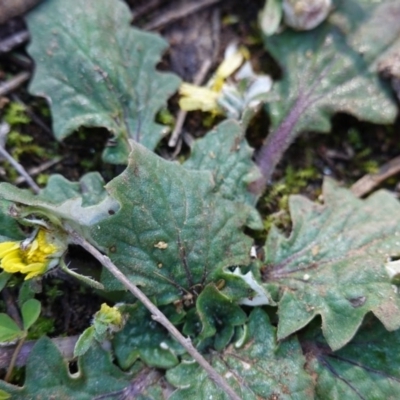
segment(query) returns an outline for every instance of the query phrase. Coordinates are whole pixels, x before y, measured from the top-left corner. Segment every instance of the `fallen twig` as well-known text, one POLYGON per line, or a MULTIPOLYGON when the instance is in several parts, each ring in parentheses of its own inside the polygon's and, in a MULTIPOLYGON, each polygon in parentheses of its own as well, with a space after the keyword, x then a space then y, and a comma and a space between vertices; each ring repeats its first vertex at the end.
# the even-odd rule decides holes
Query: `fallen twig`
POLYGON ((0 41, 0 53, 6 53, 10 51, 14 48, 20 45, 25 42, 29 39, 29 32, 26 30, 22 31, 20 31, 12 35, 7 38, 0 41))
POLYGON ((17 162, 5 149, 3 146, 0 146, 0 155, 6 159, 14 168, 20 175, 24 177, 28 185, 30 186, 34 193, 38 194, 40 192, 40 188, 27 172, 22 165, 17 162))
MULTIPOLYGON (((63 358, 67 360, 71 360, 74 358, 73 354, 76 343, 79 337, 77 334, 76 336, 55 338, 51 339, 61 353, 63 358)), ((33 348, 37 341, 26 341, 22 346, 16 358, 15 367, 21 367, 25 365, 28 357, 33 348)), ((16 345, 9 345, 11 346, 0 347, 0 369, 6 369, 10 364, 11 359, 14 353, 15 353, 16 345)))
POLYGON ((146 14, 154 10, 160 6, 163 2, 164 4, 165 0, 151 0, 139 7, 134 8, 133 11, 133 20, 136 20, 146 14))
POLYGON ((163 28, 167 25, 185 17, 198 11, 205 8, 217 3, 222 0, 203 0, 188 4, 184 4, 182 7, 166 12, 158 18, 155 19, 144 25, 143 29, 148 30, 158 30, 163 28))
MULTIPOLYGON (((31 176, 35 176, 39 174, 57 164, 61 162, 64 159, 61 157, 55 157, 55 158, 44 163, 36 167, 32 168, 28 170, 28 174, 31 176)), ((14 184, 18 185, 24 183, 26 180, 24 176, 19 176, 14 182, 14 184)))
POLYGON ((11 79, 1 84, 0 85, 0 97, 5 95, 11 92, 16 89, 22 84, 30 78, 30 73, 28 72, 21 72, 15 76, 11 79))
POLYGON ((399 156, 382 165, 379 169, 377 173, 373 174, 367 174, 361 178, 351 186, 351 190, 356 196, 361 197, 367 194, 382 183, 383 181, 396 174, 400 173, 400 156, 399 156))
POLYGON ((227 394, 234 400, 240 400, 240 398, 233 390, 222 376, 215 371, 215 370, 196 349, 189 338, 185 338, 165 316, 150 300, 147 296, 122 273, 108 257, 104 255, 75 231, 72 229, 67 229, 74 243, 81 246, 97 259, 100 263, 110 271, 112 275, 122 283, 152 314, 152 318, 164 326, 198 363, 208 374, 211 379, 227 394))

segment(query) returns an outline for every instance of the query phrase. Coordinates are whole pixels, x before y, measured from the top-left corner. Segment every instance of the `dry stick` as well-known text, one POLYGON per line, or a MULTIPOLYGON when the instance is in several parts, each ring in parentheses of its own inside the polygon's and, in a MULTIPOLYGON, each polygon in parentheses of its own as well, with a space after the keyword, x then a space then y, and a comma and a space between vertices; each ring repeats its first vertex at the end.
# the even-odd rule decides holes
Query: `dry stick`
MULTIPOLYGON (((177 120, 175 126, 168 143, 168 146, 175 147, 178 140, 184 123, 187 115, 187 111, 181 110, 178 113, 177 120)), ((203 82, 212 64, 211 59, 206 59, 203 63, 200 69, 193 80, 193 84, 198 86, 203 82)))
POLYGON ((4 157, 15 169, 20 175, 24 177, 26 181, 33 191, 37 194, 40 192, 40 188, 36 183, 26 171, 23 166, 16 161, 5 149, 4 147, 0 146, 0 155, 4 157))
POLYGON ((28 41, 29 37, 29 33, 26 29, 22 31, 18 32, 5 39, 0 41, 0 53, 5 53, 10 51, 14 48, 18 46, 27 41, 28 41))
MULTIPOLYGON (((73 352, 77 341, 80 335, 75 336, 54 338, 51 340, 58 349, 65 360, 72 360, 74 357, 73 352)), ((21 349, 18 354, 15 365, 18 367, 24 366, 33 348, 37 342, 37 339, 32 341, 27 341, 23 344, 21 349)), ((17 345, 8 345, 10 346, 0 347, 0 369, 6 369, 10 364, 12 358, 15 353, 17 345)))
MULTIPOLYGON (((29 169, 28 172, 30 176, 35 176, 61 162, 64 159, 61 157, 57 157, 52 160, 47 161, 36 167, 29 169)), ((24 176, 19 176, 14 182, 14 184, 18 185, 26 181, 26 180, 24 176)))
POLYGON ((371 191, 381 183, 388 178, 396 174, 400 173, 400 156, 399 156, 382 165, 379 169, 377 173, 373 174, 368 174, 364 176, 356 182, 351 186, 351 190, 357 197, 361 197, 365 195, 371 191))
POLYGON ((201 1, 198 1, 184 6, 175 11, 175 10, 168 12, 164 13, 161 17, 154 20, 144 25, 143 29, 148 30, 156 30, 160 29, 164 27, 168 24, 172 23, 187 16, 196 12, 202 9, 217 3, 222 0, 205 0, 201 1))
POLYGON ((239 396, 236 394, 223 377, 218 374, 214 369, 195 348, 192 344, 190 338, 185 338, 176 328, 137 286, 131 283, 128 279, 112 262, 109 257, 104 255, 75 231, 71 228, 67 228, 68 231, 74 243, 81 246, 97 259, 97 260, 111 272, 113 276, 121 282, 152 314, 153 319, 163 325, 188 352, 208 374, 211 379, 233 400, 241 400, 239 396))
POLYGON ((5 95, 19 87, 19 86, 30 78, 30 73, 28 72, 21 72, 11 79, 1 84, 0 85, 0 97, 5 95))
POLYGON ((20 352, 25 342, 27 336, 27 332, 25 332, 23 337, 19 339, 17 346, 16 346, 9 365, 7 371, 6 375, 4 379, 5 382, 9 382, 11 378, 12 373, 16 364, 17 359, 20 352))
MULTIPOLYGON (((136 20, 146 14, 154 10, 160 6, 163 2, 164 4, 165 0, 149 0, 151 1, 147 1, 147 3, 142 5, 143 6, 133 8, 133 20, 136 20)), ((129 0, 128 3, 130 3, 129 0)))

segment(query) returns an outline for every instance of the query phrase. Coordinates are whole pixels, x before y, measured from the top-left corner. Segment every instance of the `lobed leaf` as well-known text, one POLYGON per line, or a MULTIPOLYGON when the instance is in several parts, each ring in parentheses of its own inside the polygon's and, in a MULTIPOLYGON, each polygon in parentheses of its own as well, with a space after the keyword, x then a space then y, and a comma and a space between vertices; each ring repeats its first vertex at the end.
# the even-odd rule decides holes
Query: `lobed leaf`
POLYGON ((82 126, 93 127, 105 127, 115 136, 116 142, 104 151, 104 160, 114 163, 125 163, 130 149, 128 139, 134 139, 150 149, 154 149, 158 142, 168 131, 154 122, 155 115, 177 89, 180 81, 175 75, 157 72, 155 66, 166 47, 166 42, 156 35, 130 28, 131 13, 126 4, 119 0, 71 0, 67 2, 60 0, 47 0, 34 9, 27 18, 32 40, 29 51, 36 63, 35 75, 30 87, 31 93, 48 98, 52 109, 55 137, 61 140, 82 126))
MULTIPOLYGON (((305 361, 298 342, 294 337, 278 345, 276 341, 275 330, 270 323, 266 313, 259 308, 251 312, 248 324, 248 340, 239 347, 231 345, 222 352, 212 353, 208 358, 213 367, 225 378, 241 399, 245 400, 277 398, 284 400, 308 400, 314 398, 314 387, 312 379, 303 369, 305 361)), ((216 400, 228 399, 227 395, 223 393, 207 376, 206 372, 199 367, 194 361, 184 360, 179 366, 167 371, 167 378, 170 383, 178 388, 171 396, 169 400, 198 399, 207 399, 212 398, 216 400)))
POLYGON ((24 387, 18 387, 0 380, 0 388, 10 394, 13 400, 36 400, 43 399, 76 400, 92 400, 98 396, 121 391, 129 386, 132 376, 124 373, 113 364, 110 355, 98 347, 89 350, 78 362, 79 373, 73 376, 69 373, 67 365, 55 345, 47 337, 42 337, 35 345, 27 360, 24 387))
MULTIPOLYGON (((250 260, 249 253, 252 241, 240 230, 255 216, 253 208, 226 200, 215 194, 215 187, 211 174, 203 171, 189 171, 178 164, 166 161, 135 143, 126 170, 106 186, 109 193, 120 205, 120 209, 115 215, 92 227, 91 233, 98 246, 105 250, 110 258, 131 281, 142 288, 150 296, 155 296, 158 304, 166 304, 178 299, 183 295, 220 278, 224 268, 234 265, 248 264, 250 260)), ((103 282, 108 289, 121 288, 113 278, 105 274, 103 282)), ((244 284, 240 278, 230 274, 224 279, 244 284)))
MULTIPOLYGON (((317 28, 307 32, 296 32, 289 29, 280 34, 265 38, 265 46, 283 69, 283 78, 274 84, 271 93, 271 101, 267 106, 271 119, 272 131, 258 156, 258 164, 265 175, 264 184, 268 181, 276 165, 292 141, 303 131, 311 131, 328 132, 331 128, 330 118, 336 113, 344 112, 366 121, 383 124, 392 123, 397 116, 397 106, 388 85, 379 79, 372 67, 374 60, 361 54, 354 44, 355 38, 361 35, 362 30, 374 30, 375 35, 379 35, 378 26, 368 19, 368 12, 373 8, 370 1, 350 0, 337 0, 334 11, 329 20, 317 28), (357 29, 361 26, 362 21, 364 25, 357 34, 357 29), (347 32, 355 32, 348 36, 347 32)), ((376 58, 384 49, 378 46, 374 48, 376 58)))
POLYGON ((357 199, 349 190, 341 188, 331 180, 325 180, 323 192, 324 205, 313 203, 301 196, 292 196, 290 200, 290 208, 293 224, 292 234, 286 238, 275 229, 271 230, 265 246, 266 258, 262 274, 265 282, 280 293, 279 310, 278 338, 282 339, 305 326, 319 314, 322 319, 322 330, 329 346, 336 351, 350 341, 359 327, 366 313, 372 311, 382 322, 389 331, 400 328, 400 297, 392 284, 385 267, 388 258, 400 252, 400 206, 397 200, 387 192, 381 191, 364 200, 357 199))
POLYGON ((115 334, 112 342, 115 355, 118 363, 124 370, 130 368, 139 357, 146 365, 158 368, 170 368, 178 364, 178 356, 184 352, 183 348, 175 341, 163 327, 151 318, 151 314, 140 304, 136 304, 125 311, 129 317, 127 322, 123 329, 115 334))
POLYGON ((39 195, 34 195, 28 190, 20 189, 8 183, 0 183, 0 198, 18 204, 18 211, 13 212, 15 217, 20 218, 34 214, 37 216, 47 218, 54 222, 61 223, 68 222, 72 227, 76 229, 88 238, 89 234, 87 228, 112 214, 116 212, 118 208, 118 204, 108 195, 104 189, 104 182, 99 173, 90 173, 83 176, 79 182, 71 182, 59 175, 54 175, 50 177, 47 187, 41 191, 39 195))
POLYGON ((331 351, 320 333, 320 329, 314 329, 306 333, 301 342, 307 360, 306 369, 309 373, 316 377, 316 398, 322 400, 326 399, 337 400, 344 399, 353 400, 366 399, 370 400, 391 399, 396 399, 400 390, 400 354, 396 350, 400 342, 400 331, 389 332, 373 317, 368 320, 349 344, 345 347, 335 352, 331 351))

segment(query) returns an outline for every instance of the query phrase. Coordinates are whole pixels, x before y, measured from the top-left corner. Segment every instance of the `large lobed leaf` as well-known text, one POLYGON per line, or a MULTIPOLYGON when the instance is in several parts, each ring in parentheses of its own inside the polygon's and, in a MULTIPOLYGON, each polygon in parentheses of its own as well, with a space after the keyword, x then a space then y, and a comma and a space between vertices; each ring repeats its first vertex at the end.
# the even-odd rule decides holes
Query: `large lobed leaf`
MULTIPOLYGON (((177 164, 162 159, 138 144, 134 144, 127 169, 105 187, 109 193, 120 205, 120 209, 115 215, 92 227, 93 238, 125 275, 134 283, 141 286, 148 295, 155 296, 158 304, 165 304, 178 299, 182 295, 201 291, 202 286, 218 278, 225 267, 249 263, 249 252, 252 241, 242 233, 242 228, 248 223, 259 225, 259 220, 250 220, 255 217, 253 208, 227 200, 214 193, 215 186, 211 173, 203 171, 190 171, 177 164)), ((113 278, 105 276, 104 283, 110 289, 120 287, 113 278)), ((229 274, 226 279, 244 282, 239 277, 229 274)))
POLYGON ((380 81, 373 68, 374 62, 385 50, 385 46, 390 44, 398 33, 398 25, 395 18, 390 18, 387 30, 389 34, 377 41, 373 39, 380 34, 380 26, 369 16, 372 11, 376 12, 385 5, 378 2, 355 0, 336 0, 335 10, 328 21, 312 31, 304 32, 297 32, 287 29, 283 33, 265 38, 265 46, 283 69, 283 78, 274 84, 271 93, 271 101, 268 105, 272 126, 272 131, 258 157, 258 163, 264 174, 266 183, 271 176, 274 168, 292 141, 303 131, 313 131, 328 132, 331 127, 330 119, 336 112, 346 112, 360 119, 376 123, 392 123, 397 115, 397 107, 388 85, 380 81), (368 36, 372 41, 363 39, 364 31, 368 31, 368 36), (368 55, 364 54, 364 47, 368 48, 368 55), (368 45, 363 47, 367 41, 368 45))
POLYGON ((392 195, 383 191, 378 192, 366 200, 357 199, 349 190, 341 188, 331 180, 327 180, 324 185, 324 205, 313 203, 301 196, 293 196, 289 202, 293 224, 292 234, 287 238, 275 229, 271 230, 266 245, 266 264, 263 270, 263 278, 270 288, 280 292, 278 337, 282 339, 303 327, 318 315, 322 317, 322 329, 329 346, 334 350, 340 348, 350 341, 359 327, 366 313, 372 311, 382 322, 389 331, 400 328, 400 299, 385 269, 385 264, 390 256, 397 255, 400 250, 400 204, 392 195))
POLYGON ((49 98, 52 109, 55 135, 59 139, 63 139, 81 126, 105 127, 116 136, 116 145, 106 149, 104 156, 107 161, 115 163, 125 163, 129 152, 128 138, 134 139, 150 149, 154 149, 160 139, 167 133, 165 128, 153 122, 155 115, 178 86, 179 80, 175 75, 156 72, 155 67, 167 43, 158 36, 130 28, 130 10, 121 0, 47 0, 37 7, 27 18, 32 40, 29 51, 36 63, 35 75, 30 88, 32 93, 49 98))
POLYGON ((98 396, 123 390, 129 386, 132 376, 124 373, 113 364, 110 355, 98 347, 89 350, 84 356, 80 358, 78 364, 79 374, 73 376, 69 373, 67 364, 54 344, 48 338, 43 337, 35 345, 27 361, 24 386, 19 387, 0 381, 0 388, 10 394, 13 400, 34 400, 47 399, 70 400, 92 400, 98 396))
POLYGON ((396 350, 400 344, 400 331, 388 332, 375 318, 369 318, 368 322, 363 326, 354 338, 346 347, 336 352, 331 351, 324 340, 319 329, 310 330, 302 339, 301 343, 307 359, 306 370, 316 378, 316 398, 322 400, 328 399, 333 400, 355 400, 366 399, 370 400, 397 399, 400 391, 400 353, 396 350))
MULTIPOLYGON (((298 342, 294 337, 278 345, 276 341, 275 328, 271 325, 266 313, 258 308, 251 313, 248 324, 247 340, 241 340, 231 345, 220 353, 212 353, 208 358, 213 367, 225 378, 241 399, 248 400, 258 399, 307 400, 314 398, 314 387, 312 379, 303 369, 305 361, 298 342)), ((170 400, 203 399, 228 400, 228 396, 222 392, 207 376, 206 372, 193 361, 184 360, 181 364, 167 372, 167 380, 179 389, 171 395, 170 400)))
POLYGON ((40 217, 44 217, 54 221, 55 217, 61 223, 68 222, 68 224, 89 238, 88 227, 116 212, 119 206, 117 202, 108 195, 104 189, 104 181, 99 173, 88 173, 82 177, 79 182, 71 182, 59 175, 54 175, 50 177, 48 184, 38 195, 34 195, 28 190, 20 189, 8 183, 0 183, 0 198, 18 204, 19 216, 26 216, 32 214, 40 217))

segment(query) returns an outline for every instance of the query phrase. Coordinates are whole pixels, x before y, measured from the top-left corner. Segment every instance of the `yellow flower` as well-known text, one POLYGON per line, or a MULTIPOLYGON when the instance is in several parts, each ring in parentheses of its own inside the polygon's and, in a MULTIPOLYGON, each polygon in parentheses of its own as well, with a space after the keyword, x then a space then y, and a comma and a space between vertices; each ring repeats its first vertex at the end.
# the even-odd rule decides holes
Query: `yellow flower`
POLYGON ((179 92, 181 96, 179 103, 181 109, 187 111, 200 110, 204 112, 211 112, 214 114, 222 114, 223 112, 217 101, 221 97, 221 93, 226 80, 229 77, 243 64, 245 57, 247 57, 247 50, 243 48, 238 49, 235 45, 231 45, 227 50, 223 61, 218 68, 216 72, 209 82, 206 87, 201 87, 187 83, 183 83, 180 88, 179 92))
POLYGON ((112 307, 108 306, 105 302, 101 306, 100 310, 95 314, 95 319, 103 324, 110 325, 112 325, 116 327, 121 327, 123 323, 123 318, 121 313, 117 307, 112 307))
POLYGON ((34 239, 32 240, 6 242, 0 243, 0 257, 1 261, 0 266, 5 271, 9 273, 19 273, 27 274, 25 280, 30 279, 36 276, 44 274, 50 267, 55 266, 54 261, 58 262, 58 258, 65 251, 53 242, 49 242, 49 234, 41 228, 34 239))

